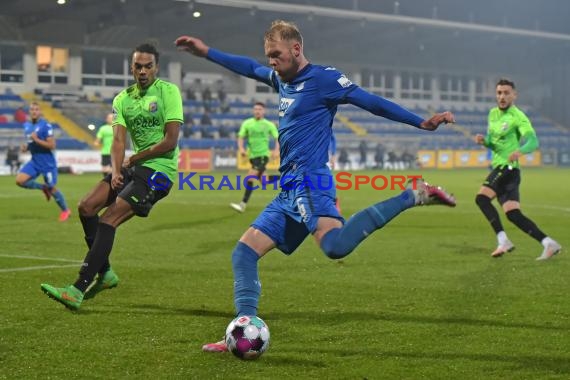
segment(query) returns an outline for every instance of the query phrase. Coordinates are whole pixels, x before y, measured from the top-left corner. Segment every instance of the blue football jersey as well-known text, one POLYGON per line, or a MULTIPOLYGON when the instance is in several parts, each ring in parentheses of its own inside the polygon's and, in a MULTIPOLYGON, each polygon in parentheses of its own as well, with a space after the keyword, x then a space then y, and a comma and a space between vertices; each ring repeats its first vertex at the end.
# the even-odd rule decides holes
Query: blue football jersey
POLYGON ((285 176, 289 175, 293 176, 308 173, 315 169, 324 168, 329 159, 329 149, 332 136, 332 126, 338 105, 346 103, 346 99, 349 93, 357 88, 345 75, 332 67, 309 64, 290 82, 282 82, 273 70, 271 76, 272 85, 279 93, 279 140, 281 152, 281 164, 280 171, 285 176))
POLYGON ((24 123, 24 131, 28 149, 32 156, 32 161, 41 167, 47 168, 56 166, 56 163, 54 155, 52 151, 39 145, 32 140, 31 135, 34 131, 39 139, 45 141, 49 137, 53 137, 53 126, 45 120, 40 118, 34 124, 31 120, 24 123))
POLYGON ((328 161, 328 152, 332 134, 332 124, 339 104, 352 104, 379 116, 420 128, 423 121, 421 117, 388 100, 368 92, 355 85, 343 74, 333 67, 308 64, 289 82, 282 82, 275 71, 260 64, 251 58, 226 53, 210 47, 206 58, 238 74, 266 83, 279 92, 279 136, 281 163, 280 170, 282 176, 289 178, 307 174, 317 169, 325 168, 328 161))

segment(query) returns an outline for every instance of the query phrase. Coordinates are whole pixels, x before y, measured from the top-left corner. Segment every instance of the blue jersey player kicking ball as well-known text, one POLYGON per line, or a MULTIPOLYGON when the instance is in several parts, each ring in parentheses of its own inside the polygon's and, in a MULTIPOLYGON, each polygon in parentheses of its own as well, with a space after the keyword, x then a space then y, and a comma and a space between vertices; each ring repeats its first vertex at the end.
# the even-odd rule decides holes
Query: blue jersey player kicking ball
MULTIPOLYGON (((419 180, 410 184, 406 190, 396 197, 374 204, 356 214, 345 222, 335 207, 335 186, 329 186, 325 189, 302 185, 308 183, 317 184, 321 175, 331 177, 331 171, 327 166, 333 119, 339 104, 353 104, 374 114, 432 132, 442 123, 454 122, 454 116, 448 112, 437 114, 426 120, 387 100, 366 91, 354 84, 334 67, 311 64, 303 54, 303 38, 294 23, 279 20, 273 22, 264 37, 264 48, 270 67, 264 66, 251 58, 229 54, 210 47, 196 37, 180 36, 175 43, 179 49, 207 59, 236 73, 265 83, 279 92, 279 127, 281 191, 257 218, 241 237, 232 254, 232 263, 234 278, 234 301, 238 316, 256 316, 261 289, 258 273, 258 260, 275 247, 287 254, 292 254, 310 233, 324 253, 332 259, 340 259, 348 255, 368 236, 385 225, 404 210, 421 205, 441 204, 454 207, 455 199, 442 189, 419 180)), ((224 341, 204 345, 202 350, 210 352, 223 352, 228 350, 224 341)))
POLYGON ((33 189, 42 190, 48 202, 53 197, 61 210, 59 218, 59 221, 66 221, 69 217, 71 213, 67 206, 63 194, 56 188, 58 172, 54 152, 56 144, 53 134, 53 127, 45 119, 41 118, 41 110, 38 103, 30 103, 29 112, 31 120, 24 123, 24 130, 27 143, 22 146, 22 151, 29 151, 31 154, 31 160, 22 167, 16 177, 16 184, 21 187, 28 189, 33 189), (37 183, 35 179, 42 174, 44 180, 44 184, 37 183))

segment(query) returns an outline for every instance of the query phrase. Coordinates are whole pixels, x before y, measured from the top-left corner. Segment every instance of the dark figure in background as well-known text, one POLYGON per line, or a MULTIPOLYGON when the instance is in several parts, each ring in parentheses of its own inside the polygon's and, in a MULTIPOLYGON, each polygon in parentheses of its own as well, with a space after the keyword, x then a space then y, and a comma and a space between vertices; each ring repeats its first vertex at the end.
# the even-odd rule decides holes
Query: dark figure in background
POLYGON ((186 99, 189 100, 195 101, 196 99, 196 95, 194 89, 192 87, 188 87, 186 91, 186 99))
POLYGON ((358 149, 359 149, 360 157, 360 164, 362 168, 366 168, 367 156, 367 145, 365 140, 361 140, 358 149))
POLYGON ((345 148, 341 148, 339 152, 338 161, 339 165, 339 169, 350 169, 350 162, 348 152, 345 148))
POLYGON ((202 138, 213 138, 212 123, 212 121, 208 111, 205 111, 202 115, 200 121, 200 126, 201 130, 202 138))
POLYGON ((205 112, 211 112, 212 110, 212 94, 210 88, 207 86, 203 89, 202 94, 202 100, 205 112))
POLYGON ((392 151, 389 151, 388 154, 387 163, 389 163, 391 167, 395 166, 398 160, 396 153, 392 151))
POLYGON ((375 158, 376 168, 378 169, 382 169, 384 165, 384 160, 385 150, 384 146, 380 143, 378 143, 375 150, 375 158))
POLYGON ((222 80, 218 80, 218 87, 217 96, 219 101, 220 109, 220 113, 228 113, 230 109, 229 104, 229 102, 227 98, 227 94, 225 90, 224 85, 222 80))
POLYGON ((413 168, 415 165, 415 161, 416 157, 408 151, 406 149, 402 154, 401 160, 403 161, 405 169, 406 168, 413 168))
POLYGON ((191 113, 188 113, 184 115, 184 123, 182 127, 182 134, 183 138, 189 138, 192 136, 193 132, 194 123, 193 118, 191 113))
POLYGON ((11 175, 16 175, 21 165, 21 163, 19 159, 19 155, 20 149, 18 146, 9 146, 9 147, 6 154, 6 165, 10 167, 10 171, 11 175))

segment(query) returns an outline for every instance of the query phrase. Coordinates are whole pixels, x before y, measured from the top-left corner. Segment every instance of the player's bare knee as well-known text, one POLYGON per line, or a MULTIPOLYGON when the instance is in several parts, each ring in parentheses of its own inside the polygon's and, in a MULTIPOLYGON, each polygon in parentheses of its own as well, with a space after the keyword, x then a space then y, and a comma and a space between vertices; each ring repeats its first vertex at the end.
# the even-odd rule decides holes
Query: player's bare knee
POLYGON ((261 231, 256 229, 257 228, 250 227, 241 237, 238 241, 246 245, 256 252, 260 258, 276 246, 274 241, 267 235, 261 231))
POLYGON ((95 208, 94 208, 92 203, 85 199, 81 199, 78 205, 78 213, 83 216, 92 216, 96 214, 95 208))

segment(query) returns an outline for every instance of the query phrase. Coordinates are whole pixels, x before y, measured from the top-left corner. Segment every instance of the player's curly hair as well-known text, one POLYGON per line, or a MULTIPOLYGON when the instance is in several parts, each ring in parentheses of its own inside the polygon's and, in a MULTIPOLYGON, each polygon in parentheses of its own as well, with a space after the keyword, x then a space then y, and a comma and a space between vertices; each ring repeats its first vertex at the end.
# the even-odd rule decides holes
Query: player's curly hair
POLYGON ((510 80, 505 78, 502 78, 497 82, 496 86, 501 86, 506 85, 512 87, 513 90, 517 89, 515 87, 515 86, 514 82, 510 80))
POLYGON ((136 52, 142 53, 146 53, 154 55, 156 63, 157 65, 159 62, 159 53, 154 45, 150 43, 146 42, 139 45, 134 49, 133 54, 136 52))
POLYGON ((289 41, 291 40, 298 41, 302 46, 303 42, 303 38, 296 24, 292 22, 281 20, 274 20, 269 29, 265 32, 264 39, 266 41, 286 40, 289 41))

